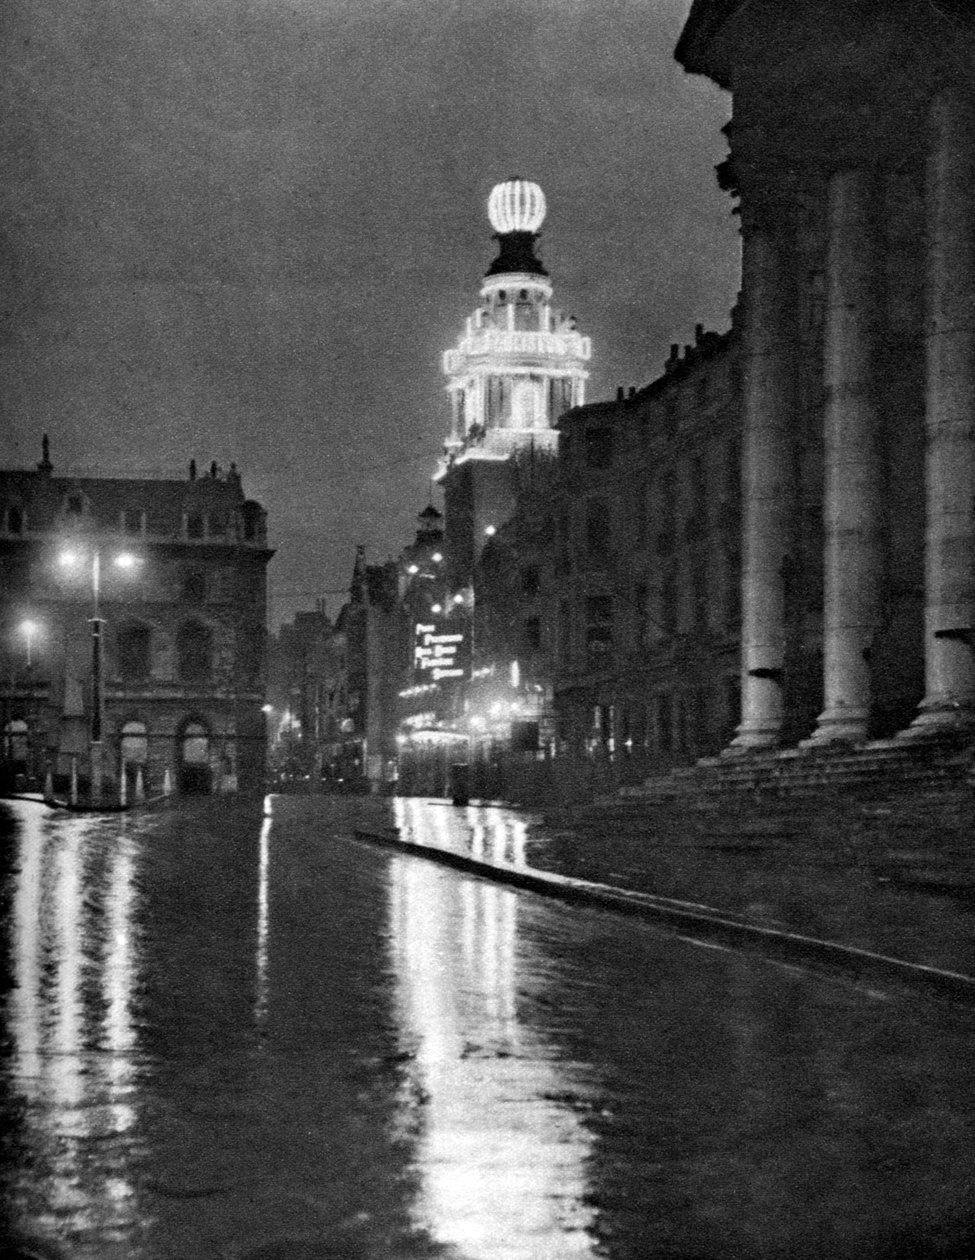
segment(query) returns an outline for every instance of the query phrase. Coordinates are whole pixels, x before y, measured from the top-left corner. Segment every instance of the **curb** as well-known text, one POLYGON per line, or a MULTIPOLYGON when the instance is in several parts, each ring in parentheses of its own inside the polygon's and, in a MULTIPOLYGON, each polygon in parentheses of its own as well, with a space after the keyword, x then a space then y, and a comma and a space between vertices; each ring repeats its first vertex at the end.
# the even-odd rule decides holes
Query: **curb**
POLYGON ((742 917, 709 907, 499 862, 484 862, 460 853, 407 841, 392 832, 379 832, 356 828, 352 833, 358 839, 417 856, 460 871, 573 904, 589 905, 650 920, 734 947, 746 947, 783 961, 798 962, 866 979, 904 984, 975 1004, 975 977, 921 964, 830 941, 762 926, 742 917))

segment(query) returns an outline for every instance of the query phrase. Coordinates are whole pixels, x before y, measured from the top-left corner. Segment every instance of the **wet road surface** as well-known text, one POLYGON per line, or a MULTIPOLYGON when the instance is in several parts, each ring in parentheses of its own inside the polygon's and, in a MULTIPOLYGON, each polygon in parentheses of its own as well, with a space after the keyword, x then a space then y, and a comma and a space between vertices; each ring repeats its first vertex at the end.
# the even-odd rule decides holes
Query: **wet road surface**
MULTIPOLYGON (((25 803, 2 805, 5 992, 0 1107, 5 1122, 3 1189, 12 1228, 50 1255, 91 1260, 309 1260, 313 1258, 519 1260, 599 1256, 622 1260, 808 1260, 975 1255, 975 1089, 971 1071, 975 1016, 946 1002, 879 993, 699 944, 606 912, 564 906, 349 839, 365 803, 275 797, 266 805, 209 801, 173 813, 100 819, 59 815, 25 803)), ((510 862, 524 837, 516 814, 484 811, 477 844, 510 862)), ((436 828, 444 807, 409 805, 436 828)))

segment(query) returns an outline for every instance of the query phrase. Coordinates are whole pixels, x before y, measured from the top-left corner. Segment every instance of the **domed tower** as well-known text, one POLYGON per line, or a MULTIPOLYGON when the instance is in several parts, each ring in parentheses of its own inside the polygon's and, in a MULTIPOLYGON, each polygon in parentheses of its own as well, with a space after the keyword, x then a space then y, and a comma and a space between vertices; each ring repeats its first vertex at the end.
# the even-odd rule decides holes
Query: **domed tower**
POLYGON ((555 454, 558 438, 555 422, 564 411, 585 401, 586 364, 591 354, 590 340, 576 331, 576 321, 552 307, 552 284, 535 250, 547 205, 539 185, 516 177, 493 187, 486 208, 500 249, 481 283, 481 304, 469 318, 459 342, 443 356, 451 407, 450 429, 435 480, 444 485, 447 537, 458 542, 458 519, 466 515, 474 540, 460 557, 457 547, 449 547, 462 567, 474 564, 484 530, 502 523, 513 502, 513 474, 496 468, 512 464, 512 457, 529 450, 555 454))

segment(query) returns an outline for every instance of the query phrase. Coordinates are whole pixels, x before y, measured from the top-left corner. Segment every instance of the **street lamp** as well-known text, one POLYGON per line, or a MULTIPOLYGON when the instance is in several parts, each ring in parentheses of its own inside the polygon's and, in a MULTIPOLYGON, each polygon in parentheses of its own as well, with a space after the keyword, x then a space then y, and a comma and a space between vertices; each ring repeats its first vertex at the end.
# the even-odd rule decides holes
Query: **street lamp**
POLYGON ((32 649, 33 641, 39 630, 39 625, 34 621, 27 619, 20 623, 18 629, 25 639, 26 649, 26 666, 29 671, 32 667, 32 649))
MULTIPOLYGON (((101 800, 103 775, 102 744, 104 718, 103 655, 103 620, 100 610, 102 555, 98 546, 88 549, 67 548, 60 553, 59 562, 63 568, 78 571, 90 564, 92 603, 92 614, 89 620, 92 628, 91 647, 92 699, 90 731, 91 797, 93 803, 101 800)), ((122 571, 132 571, 140 562, 140 558, 130 552, 118 552, 111 557, 111 566, 122 571)))

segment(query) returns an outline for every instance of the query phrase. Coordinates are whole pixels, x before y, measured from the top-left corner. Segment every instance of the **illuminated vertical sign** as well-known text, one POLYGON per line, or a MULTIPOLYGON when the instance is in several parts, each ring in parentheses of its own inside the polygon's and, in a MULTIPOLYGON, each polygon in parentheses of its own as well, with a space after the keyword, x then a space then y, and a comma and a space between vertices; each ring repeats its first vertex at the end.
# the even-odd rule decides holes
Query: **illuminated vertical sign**
POLYGON ((443 631, 434 623, 416 623, 414 638, 414 672, 418 682, 423 683, 463 677, 464 671, 460 663, 459 656, 464 634, 459 632, 452 633, 443 631))

